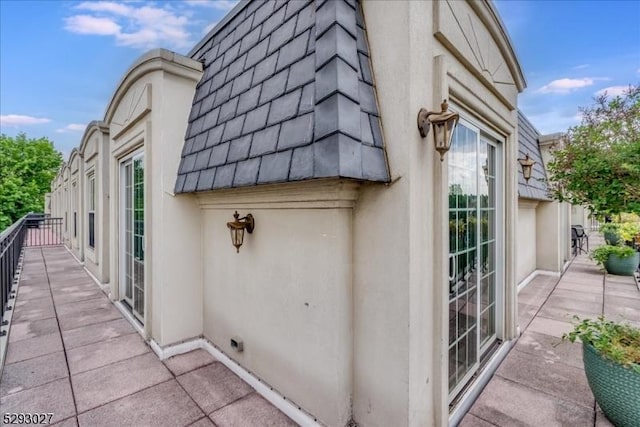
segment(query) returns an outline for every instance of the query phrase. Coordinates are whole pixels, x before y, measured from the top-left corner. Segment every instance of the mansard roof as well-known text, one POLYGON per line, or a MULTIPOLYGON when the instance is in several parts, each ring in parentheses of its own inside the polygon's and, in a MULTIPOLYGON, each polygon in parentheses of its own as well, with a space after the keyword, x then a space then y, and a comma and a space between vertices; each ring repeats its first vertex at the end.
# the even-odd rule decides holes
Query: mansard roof
POLYGON ((541 135, 521 111, 518 111, 518 130, 519 158, 523 158, 528 154, 536 163, 534 164, 531 177, 527 183, 525 180, 521 168, 518 168, 518 191, 519 197, 523 198, 546 201, 551 200, 548 193, 546 168, 541 154, 538 142, 541 135))
POLYGON ((197 86, 185 138, 175 191, 181 193, 332 177, 348 178, 365 181, 388 182, 389 176, 365 26, 358 0, 314 1, 253 1, 240 2, 192 51, 189 56, 204 63, 203 76, 197 86))

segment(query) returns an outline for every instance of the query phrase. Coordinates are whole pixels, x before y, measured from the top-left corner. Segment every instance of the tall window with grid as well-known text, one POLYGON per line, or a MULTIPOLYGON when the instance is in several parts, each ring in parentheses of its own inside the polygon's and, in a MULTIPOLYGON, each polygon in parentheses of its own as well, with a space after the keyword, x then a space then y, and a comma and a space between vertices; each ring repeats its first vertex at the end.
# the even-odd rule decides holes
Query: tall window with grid
POLYGON ((95 206, 96 202, 95 197, 95 174, 91 173, 88 179, 87 197, 88 201, 88 244, 90 248, 95 248, 95 206))
POLYGON ((499 144, 483 136, 479 129, 465 122, 458 125, 455 131, 449 157, 449 279, 448 283, 449 305, 449 382, 450 400, 455 398, 476 372, 497 337, 496 323, 501 310, 497 303, 498 273, 501 267, 496 257, 499 240, 497 226, 499 203, 498 164, 499 144))

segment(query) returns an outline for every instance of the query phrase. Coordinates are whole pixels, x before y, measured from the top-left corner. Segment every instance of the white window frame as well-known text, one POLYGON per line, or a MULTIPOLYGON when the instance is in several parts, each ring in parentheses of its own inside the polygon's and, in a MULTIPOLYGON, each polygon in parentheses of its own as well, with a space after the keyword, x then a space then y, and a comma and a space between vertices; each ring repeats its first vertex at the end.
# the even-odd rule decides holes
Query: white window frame
MULTIPOLYGON (((495 295, 496 312, 495 317, 495 339, 481 347, 479 332, 480 322, 480 308, 478 304, 477 315, 477 328, 476 350, 477 360, 449 394, 448 399, 450 405, 469 384, 473 377, 477 375, 483 362, 482 357, 496 340, 503 340, 505 335, 504 327, 506 310, 505 303, 505 276, 504 249, 505 228, 504 219, 505 194, 504 173, 504 157, 505 141, 499 138, 484 126, 461 114, 459 123, 472 130, 477 134, 476 144, 485 142, 494 146, 496 155, 496 169, 495 174, 496 198, 495 227, 496 239, 495 253, 496 261, 495 278, 496 282, 495 295)), ((479 157, 477 157, 477 170, 480 171, 482 166, 479 162, 479 157)), ((448 329, 444 342, 449 343, 448 329)), ((480 257, 479 250, 476 257, 480 257)), ((447 206, 447 219, 449 209, 447 206)), ((447 174, 447 182, 450 179, 447 174)), ((480 293, 480 286, 477 291, 480 293)), ((448 260, 446 270, 448 268, 448 260)))
MULTIPOLYGON (((118 183, 119 210, 118 214, 120 226, 119 227, 119 252, 118 257, 119 269, 118 288, 119 300, 126 303, 124 306, 134 319, 144 326, 148 307, 146 303, 147 296, 146 275, 145 276, 143 304, 145 315, 141 316, 135 311, 133 298, 135 290, 132 281, 132 297, 130 300, 126 295, 126 211, 126 194, 125 187, 126 183, 125 170, 125 164, 130 163, 132 168, 135 160, 141 158, 145 161, 145 174, 146 172, 146 153, 142 147, 117 160, 118 164, 119 184, 118 183)), ((143 242, 143 250, 146 250, 146 241, 147 231, 145 225, 145 232, 143 242)), ((144 181, 146 195, 146 175, 144 181)), ((146 222, 146 211, 145 213, 145 224, 146 222)), ((132 189, 132 198, 133 196, 133 187, 132 189)), ((144 264, 146 267, 146 258, 144 264)))
POLYGON ((96 217, 95 213, 96 199, 95 185, 96 179, 95 172, 91 171, 88 175, 87 180, 87 214, 88 212, 87 221, 87 246, 91 249, 95 250, 96 230, 96 217), (92 233, 90 229, 91 225, 90 217, 93 213, 93 235, 94 241, 92 246, 91 242, 90 237, 92 233))

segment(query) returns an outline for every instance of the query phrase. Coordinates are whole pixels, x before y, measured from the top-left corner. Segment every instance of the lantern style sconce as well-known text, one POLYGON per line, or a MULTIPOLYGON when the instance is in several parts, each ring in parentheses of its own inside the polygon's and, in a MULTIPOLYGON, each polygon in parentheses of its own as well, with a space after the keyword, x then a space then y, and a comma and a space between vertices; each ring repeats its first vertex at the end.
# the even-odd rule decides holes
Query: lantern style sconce
POLYGON ((240 247, 243 243, 245 229, 250 234, 253 232, 255 224, 253 216, 250 214, 240 219, 237 211, 235 211, 234 215, 234 221, 226 223, 229 229, 232 242, 238 253, 240 247))
POLYGON ((525 181, 528 182, 531 177, 533 165, 536 163, 535 160, 531 159, 529 155, 529 153, 527 153, 525 157, 526 158, 519 158, 518 161, 520 163, 525 181))
POLYGON ((444 155, 450 148, 454 129, 459 119, 459 114, 454 112, 448 112, 448 104, 445 99, 441 105, 441 113, 427 111, 426 109, 421 108, 418 114, 417 121, 418 127, 421 137, 425 137, 429 134, 430 125, 433 125, 435 149, 440 153, 441 161, 444 159, 444 155))

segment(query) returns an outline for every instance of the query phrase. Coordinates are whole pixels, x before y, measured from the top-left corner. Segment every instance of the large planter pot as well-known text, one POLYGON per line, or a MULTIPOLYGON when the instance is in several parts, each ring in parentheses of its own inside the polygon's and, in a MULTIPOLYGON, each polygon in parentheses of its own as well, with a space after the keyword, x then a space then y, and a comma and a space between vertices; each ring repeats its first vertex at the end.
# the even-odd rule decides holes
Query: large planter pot
POLYGON ((640 374, 615 362, 603 358, 591 344, 583 343, 583 361, 588 382, 597 402, 608 419, 617 427, 637 427, 640 423, 640 378, 640 374))
POLYGON ((640 252, 635 252, 631 257, 621 258, 614 254, 610 254, 607 260, 604 265, 608 273, 617 275, 626 276, 632 276, 640 263, 640 252))
POLYGON ((602 234, 604 234, 604 238, 607 244, 615 246, 619 244, 620 239, 616 232, 610 231, 606 231, 602 234))

